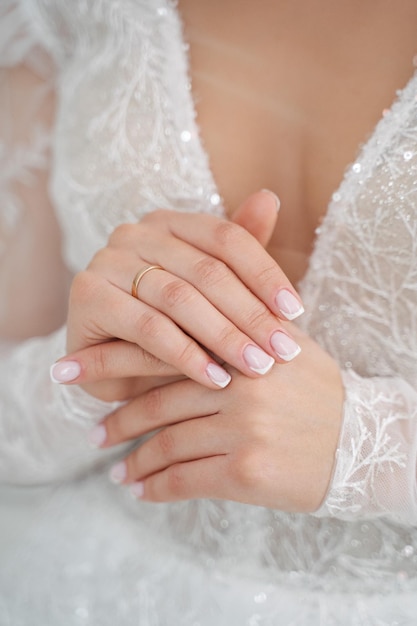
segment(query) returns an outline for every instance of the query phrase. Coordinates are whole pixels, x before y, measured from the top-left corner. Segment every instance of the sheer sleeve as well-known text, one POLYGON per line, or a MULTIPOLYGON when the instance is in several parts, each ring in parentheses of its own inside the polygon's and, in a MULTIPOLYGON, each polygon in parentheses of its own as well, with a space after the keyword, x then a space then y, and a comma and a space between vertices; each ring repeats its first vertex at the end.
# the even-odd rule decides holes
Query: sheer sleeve
POLYGON ((38 484, 58 481, 79 476, 83 473, 108 461, 109 452, 92 449, 87 442, 86 431, 118 405, 99 401, 76 387, 66 387, 52 383, 49 377, 49 365, 65 351, 65 327, 48 336, 31 339, 14 346, 3 346, 0 350, 0 482, 12 484, 38 484))
POLYGON ((60 252, 60 233, 48 192, 50 157, 52 82, 24 63, 0 69, 0 97, 3 105, 0 110, 0 290, 0 429, 0 482, 14 484, 34 484, 60 480, 76 476, 106 460, 109 454, 89 449, 84 431, 112 409, 113 405, 99 402, 78 389, 55 385, 49 378, 49 366, 65 352, 66 327, 61 325, 66 313, 66 298, 70 275, 62 260, 60 252), (61 323, 60 329, 52 332, 61 323))
POLYGON ((79 475, 109 458, 109 453, 92 450, 88 445, 85 431, 115 406, 91 398, 80 389, 55 385, 49 378, 49 366, 65 352, 65 327, 66 305, 70 274, 61 257, 60 231, 49 194, 50 152, 54 121, 54 71, 52 62, 33 39, 27 16, 16 3, 6 0, 0 8, 0 327, 0 482, 14 484, 33 484, 61 480, 79 475))
POLYGON ((315 515, 321 517, 327 516, 348 520, 383 516, 393 521, 410 525, 417 525, 417 392, 410 384, 399 378, 376 377, 362 378, 350 370, 343 373, 346 394, 343 425, 336 457, 333 477, 326 499, 315 515))

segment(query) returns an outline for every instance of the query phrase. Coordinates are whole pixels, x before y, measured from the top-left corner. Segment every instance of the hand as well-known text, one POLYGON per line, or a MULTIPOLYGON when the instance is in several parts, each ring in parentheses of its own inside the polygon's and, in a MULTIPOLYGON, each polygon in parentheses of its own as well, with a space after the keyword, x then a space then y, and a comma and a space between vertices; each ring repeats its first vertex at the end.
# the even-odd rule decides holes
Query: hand
POLYGON ((249 379, 235 371, 232 383, 225 389, 215 392, 189 380, 185 380, 156 388, 136 398, 108 417, 91 432, 91 442, 109 447, 160 429, 112 470, 113 481, 129 485, 135 495, 151 501, 170 501, 199 498, 227 499, 294 512, 312 512, 318 508, 325 496, 331 475, 341 422, 343 399, 343 390, 338 364, 311 339, 296 329, 291 329, 302 347, 301 355, 285 367, 275 366, 265 378, 249 379))
POLYGON ((204 348, 252 378, 267 372, 275 361, 287 361, 297 355, 299 348, 284 329, 276 317, 293 318, 303 311, 299 300, 286 277, 263 247, 272 232, 277 215, 273 195, 267 192, 261 192, 249 198, 237 214, 234 223, 208 215, 157 211, 147 216, 138 224, 120 226, 110 238, 108 246, 96 255, 86 271, 77 275, 72 286, 68 322, 68 351, 73 353, 54 369, 54 375, 65 367, 65 361, 78 366, 77 375, 64 381, 88 385, 87 390, 101 399, 124 399, 133 395, 136 390, 124 380, 121 389, 116 380, 146 375, 180 373, 212 388, 224 387, 230 380, 230 376, 204 348), (130 295, 131 281, 137 269, 148 264, 161 265, 166 269, 149 272, 139 284, 139 300, 130 295), (131 345, 128 361, 124 356, 120 342, 114 342, 114 337, 131 345), (245 221, 250 223, 250 227, 261 242, 241 226, 245 221), (91 380, 113 379, 112 385, 91 382, 91 380), (268 228, 255 216, 260 212, 268 228), (84 350, 94 345, 94 355, 84 350), (98 374, 94 372, 94 364, 98 365, 98 374))

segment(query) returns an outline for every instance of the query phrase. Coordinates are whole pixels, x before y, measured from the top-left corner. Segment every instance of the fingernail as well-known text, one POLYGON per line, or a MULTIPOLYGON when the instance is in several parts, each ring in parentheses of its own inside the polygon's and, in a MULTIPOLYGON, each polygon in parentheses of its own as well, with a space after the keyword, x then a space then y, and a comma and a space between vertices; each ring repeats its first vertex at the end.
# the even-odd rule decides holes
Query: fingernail
POLYGON ((53 364, 50 369, 50 377, 53 383, 61 383, 70 382, 76 379, 80 375, 81 371, 81 367, 79 363, 75 361, 60 361, 53 364))
POLYGON ((220 366, 214 363, 210 363, 206 368, 206 372, 211 381, 218 386, 222 388, 226 387, 230 383, 231 379, 231 375, 220 366))
POLYGON ((259 348, 253 345, 249 345, 244 348, 243 355, 244 359, 249 368, 254 372, 260 374, 266 374, 272 367, 275 362, 273 358, 269 355, 259 348))
POLYGON ((98 448, 102 446, 106 440, 107 434, 106 428, 103 424, 99 424, 92 429, 88 434, 88 441, 91 446, 95 448, 98 448))
POLYGON ((273 198, 275 202, 277 213, 280 209, 280 200, 276 194, 270 190, 265 188, 261 190, 263 193, 267 193, 271 195, 273 198))
POLYGON ((109 476, 111 481, 116 484, 122 483, 125 479, 127 475, 127 468, 126 463, 123 461, 118 463, 111 468, 109 476))
POLYGON ((134 498, 139 498, 143 497, 144 493, 144 483, 142 482, 135 482, 137 483, 133 483, 130 487, 129 490, 131 494, 134 498))
POLYGON ((289 320, 293 320, 300 316, 304 312, 304 308, 300 302, 289 290, 285 289, 281 289, 278 293, 275 300, 278 308, 280 312, 285 318, 289 320))
POLYGON ((300 346, 289 336, 287 334, 280 331, 276 331, 271 337, 270 342, 272 347, 275 352, 282 360, 286 361, 290 361, 296 357, 301 351, 300 346))

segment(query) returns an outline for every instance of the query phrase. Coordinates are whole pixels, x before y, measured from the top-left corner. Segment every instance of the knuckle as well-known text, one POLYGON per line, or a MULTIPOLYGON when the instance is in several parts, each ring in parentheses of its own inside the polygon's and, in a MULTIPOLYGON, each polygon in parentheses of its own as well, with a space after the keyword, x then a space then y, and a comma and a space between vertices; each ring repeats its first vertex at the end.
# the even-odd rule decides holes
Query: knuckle
POLYGON ((235 479, 241 488, 242 487, 248 490, 257 489, 262 481, 262 462, 259 453, 253 450, 248 450, 239 455, 236 459, 234 470, 235 479))
POLYGON ((177 362, 183 366, 186 366, 196 358, 198 353, 199 349, 195 343, 190 340, 188 340, 184 348, 180 351, 177 357, 177 362))
POLYGON ((253 445, 259 446, 263 446, 268 444, 271 440, 273 438, 274 432, 271 432, 271 428, 269 428, 267 423, 263 420, 258 418, 252 418, 247 425, 248 434, 253 445))
POLYGON ((213 285, 217 285, 227 278, 229 270, 224 262, 212 257, 204 257, 196 263, 195 268, 196 273, 199 285, 203 287, 209 287, 213 285))
POLYGON ((140 336, 146 337, 152 339, 159 337, 161 332, 161 322, 159 314, 151 311, 146 311, 139 317, 136 323, 137 330, 140 336))
POLYGON ((148 351, 141 348, 141 352, 144 366, 146 371, 149 371, 155 373, 163 374, 171 370, 171 366, 167 363, 163 361, 148 351))
POLYGON ((129 480, 143 475, 143 462, 141 462, 141 456, 140 452, 141 452, 140 448, 133 451, 125 460, 127 468, 127 476, 129 480))
POLYGON ((264 285, 264 284, 273 283, 274 287, 276 287, 279 278, 279 274, 278 269, 276 264, 268 264, 259 269, 256 276, 257 284, 264 285))
POLYGON ((256 329, 265 325, 265 323, 270 321, 271 314, 270 313, 266 306, 259 302, 258 302, 249 310, 245 311, 245 321, 248 326, 253 329, 256 329))
POLYGON ((227 248, 232 247, 237 243, 241 242, 245 232, 243 228, 235 223, 224 220, 221 220, 215 225, 214 230, 214 239, 219 246, 227 248))
POLYGON ((231 325, 227 325, 219 331, 218 338, 218 345, 224 349, 233 348, 239 340, 239 332, 235 327, 231 325))
POLYGON ((180 498, 184 497, 186 484, 185 479, 184 470, 180 464, 176 464, 167 469, 167 481, 169 493, 176 498, 180 498))
POLYGON ((157 444, 165 459, 169 459, 172 458, 175 448, 175 440, 170 428, 165 428, 159 432, 156 436, 156 440, 157 444))
POLYGON ((118 442, 122 441, 129 435, 129 431, 127 427, 125 411, 121 410, 109 416, 106 422, 107 435, 108 441, 114 442, 118 442))
POLYGON ((92 349, 92 367, 95 377, 99 380, 107 377, 109 366, 108 368, 108 364, 106 348, 108 347, 107 343, 95 345, 92 349))
POLYGON ((146 417, 150 419, 154 419, 159 416, 161 412, 162 402, 162 396, 160 388, 156 387, 149 391, 144 395, 142 400, 143 404, 144 413, 146 417))
POLYGON ((117 226, 110 235, 108 241, 109 245, 116 246, 125 245, 128 240, 129 242, 136 228, 136 224, 122 223, 117 226))
POLYGON ((165 501, 160 492, 159 481, 156 476, 146 478, 143 482, 144 494, 146 500, 150 502, 161 502, 165 501))
POLYGON ((97 280, 93 273, 87 270, 85 270, 75 275, 74 279, 73 279, 70 291, 70 303, 85 303, 90 301, 97 289, 97 280))
POLYGON ((179 279, 169 281, 161 290, 161 296, 166 306, 171 309, 177 306, 189 303, 193 296, 193 290, 189 284, 179 279))

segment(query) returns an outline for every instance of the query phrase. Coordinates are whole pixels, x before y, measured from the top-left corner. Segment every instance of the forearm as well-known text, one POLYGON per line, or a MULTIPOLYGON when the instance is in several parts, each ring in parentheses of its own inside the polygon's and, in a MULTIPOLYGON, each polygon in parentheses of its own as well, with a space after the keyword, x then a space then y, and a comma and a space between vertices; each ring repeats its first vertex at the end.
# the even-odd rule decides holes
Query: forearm
POLYGON ((51 137, 53 131, 54 93, 51 84, 22 64, 11 68, 0 68, 0 140, 3 147, 0 157, 0 275, 0 337, 15 340, 20 340, 41 334, 45 335, 57 328, 65 321, 70 277, 61 255, 61 233, 49 194, 49 177, 51 137))

